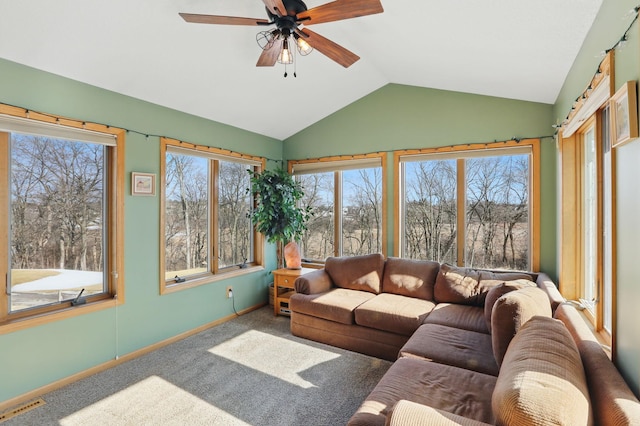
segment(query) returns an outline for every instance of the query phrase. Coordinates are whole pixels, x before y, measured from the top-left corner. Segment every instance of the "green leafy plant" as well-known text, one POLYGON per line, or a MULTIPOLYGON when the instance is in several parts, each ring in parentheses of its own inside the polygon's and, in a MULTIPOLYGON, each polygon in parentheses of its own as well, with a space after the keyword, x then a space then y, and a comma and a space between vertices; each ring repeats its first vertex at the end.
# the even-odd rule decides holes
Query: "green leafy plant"
POLYGON ((298 201, 305 195, 301 186, 293 177, 281 168, 273 170, 266 170, 259 173, 249 170, 251 177, 251 188, 247 190, 251 192, 256 196, 256 205, 250 215, 253 222, 256 226, 257 231, 263 233, 269 242, 286 244, 287 242, 294 241, 307 229, 306 224, 312 213, 309 205, 305 208, 298 206, 298 201))

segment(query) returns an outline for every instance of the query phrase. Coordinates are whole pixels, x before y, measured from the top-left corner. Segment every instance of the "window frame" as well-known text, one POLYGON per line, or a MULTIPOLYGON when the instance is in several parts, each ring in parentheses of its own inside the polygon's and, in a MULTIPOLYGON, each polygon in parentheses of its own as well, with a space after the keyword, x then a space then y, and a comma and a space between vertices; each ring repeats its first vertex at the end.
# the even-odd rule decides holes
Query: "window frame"
MULTIPOLYGON (((288 172, 295 178, 296 168, 305 170, 302 174, 319 173, 334 173, 334 241, 340 242, 334 245, 334 252, 332 256, 340 256, 342 252, 342 214, 336 214, 342 210, 343 181, 341 171, 363 169, 375 167, 380 167, 381 171, 381 239, 381 254, 387 257, 387 226, 386 222, 387 214, 387 159, 385 153, 374 153, 370 154, 346 155, 314 158, 310 159, 288 161, 288 172)), ((303 266, 322 266, 326 261, 318 259, 312 259, 311 261, 303 262, 303 266)))
MULTIPOLYGON (((533 139, 513 140, 501 142, 460 145, 442 147, 394 151, 394 165, 396 172, 394 176, 394 196, 395 214, 398 219, 394 221, 394 256, 400 257, 402 253, 401 236, 402 228, 403 206, 402 169, 401 163, 407 158, 432 155, 435 159, 439 155, 445 154, 448 158, 457 160, 457 229, 465 229, 466 219, 466 190, 465 167, 461 167, 465 157, 469 157, 471 152, 494 150, 497 152, 520 147, 529 147, 531 151, 530 176, 530 187, 529 191, 530 199, 530 269, 538 272, 540 265, 540 184, 541 156, 540 139, 533 139)), ((458 232, 456 237, 457 251, 456 262, 457 266, 465 266, 466 233, 458 232)))
POLYGON ((573 222, 569 214, 563 213, 561 221, 562 233, 560 292, 568 299, 574 300, 585 308, 580 310, 597 335, 607 346, 614 347, 615 325, 616 263, 615 242, 616 228, 615 219, 616 215, 615 196, 616 181, 615 168, 617 150, 612 145, 610 149, 608 182, 610 186, 609 198, 605 198, 605 175, 603 144, 603 115, 607 107, 606 103, 590 117, 568 138, 561 137, 562 173, 562 187, 564 195, 574 192, 576 194, 570 201, 563 198, 562 211, 566 209, 581 220, 573 222), (585 278, 585 232, 582 223, 586 208, 583 194, 584 190, 585 157, 584 136, 590 131, 594 133, 596 172, 595 178, 596 190, 595 222, 596 230, 595 251, 595 300, 591 302, 585 300, 587 292, 585 278), (605 297, 605 244, 611 244, 610 255, 611 301, 605 297), (611 238, 607 241, 604 236, 605 226, 605 207, 609 208, 611 238), (611 323, 608 331, 604 324, 606 303, 610 309, 611 323), (608 199, 611 205, 604 206, 608 199))
POLYGON ((106 153, 107 183, 105 206, 107 231, 105 237, 105 254, 104 275, 107 279, 106 291, 98 295, 86 297, 87 303, 74 306, 68 301, 9 313, 8 298, 6 291, 9 264, 8 260, 10 203, 9 172, 10 166, 9 135, 12 131, 0 130, 0 137, 0 175, 0 205, 7 206, 7 212, 0 217, 0 259, 5 259, 0 265, 0 275, 3 287, 0 297, 0 334, 7 333, 116 306, 125 303, 124 270, 124 230, 125 158, 125 130, 96 123, 84 122, 55 115, 40 113, 17 107, 0 104, 0 114, 8 118, 23 120, 28 126, 42 127, 45 134, 47 129, 55 133, 49 136, 62 139, 67 131, 72 134, 85 131, 95 132, 115 137, 115 146, 109 146, 106 153), (57 129, 53 130, 51 124, 56 125, 57 129))
POLYGON ((255 164, 254 170, 264 170, 266 165, 266 159, 264 158, 177 140, 164 137, 160 137, 160 148, 160 240, 160 295, 171 293, 258 271, 264 270, 264 236, 256 231, 255 226, 252 226, 253 238, 253 261, 243 268, 236 265, 222 268, 218 267, 217 257, 218 251, 217 245, 218 239, 217 225, 218 221, 218 182, 219 160, 235 161, 242 160, 255 164), (208 184, 209 199, 208 204, 209 211, 208 224, 209 233, 208 248, 212 262, 207 267, 207 271, 189 276, 184 282, 178 282, 174 279, 165 279, 166 255, 165 235, 166 195, 166 155, 174 148, 175 152, 182 151, 187 155, 192 152, 194 156, 208 157, 210 173, 208 184))
POLYGON ((597 72, 590 82, 588 87, 574 103, 568 116, 558 134, 560 207, 559 219, 560 233, 560 267, 559 288, 563 296, 579 304, 585 293, 584 284, 584 261, 582 220, 584 212, 583 202, 584 146, 583 136, 589 128, 593 127, 596 149, 596 178, 597 192, 596 221, 597 225, 596 262, 596 301, 594 311, 585 308, 580 311, 597 338, 604 344, 612 348, 612 358, 615 359, 616 306, 616 157, 617 150, 610 139, 608 166, 609 199, 605 198, 604 188, 603 115, 607 110, 608 118, 608 137, 611 138, 611 110, 607 108, 614 93, 615 50, 611 49, 601 62, 597 72), (605 244, 610 245, 608 248, 610 256, 611 300, 602 302, 605 295, 604 270, 605 244), (605 302, 610 310, 611 330, 604 328, 605 302), (608 208, 610 223, 605 225, 604 208, 608 208), (606 225, 611 234, 608 242, 603 236, 606 225))

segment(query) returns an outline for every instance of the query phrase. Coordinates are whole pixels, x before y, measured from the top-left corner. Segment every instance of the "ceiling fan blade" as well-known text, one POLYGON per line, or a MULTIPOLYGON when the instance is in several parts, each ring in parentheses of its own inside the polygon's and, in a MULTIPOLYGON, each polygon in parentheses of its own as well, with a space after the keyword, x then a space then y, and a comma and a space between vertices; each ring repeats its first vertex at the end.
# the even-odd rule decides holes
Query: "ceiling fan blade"
POLYGON ((310 9, 297 15, 298 19, 310 18, 303 23, 307 25, 329 22, 353 18, 380 13, 384 11, 380 0, 337 0, 332 2, 310 9))
POLYGON ((307 43, 324 55, 338 63, 346 68, 347 68, 360 59, 360 57, 334 42, 306 28, 303 30, 296 30, 297 34, 304 38, 307 43))
POLYGON ((279 54, 282 48, 283 40, 279 38, 276 38, 270 47, 263 50, 260 56, 256 65, 257 67, 274 66, 277 60, 279 54))
POLYGON ((264 3, 268 10, 275 15, 280 16, 285 16, 288 14, 282 0, 263 0, 264 3))
POLYGON ((268 24, 270 21, 263 19, 255 19, 251 18, 235 17, 212 15, 195 14, 185 13, 178 13, 186 22, 193 23, 213 24, 230 25, 243 25, 252 26, 268 24))

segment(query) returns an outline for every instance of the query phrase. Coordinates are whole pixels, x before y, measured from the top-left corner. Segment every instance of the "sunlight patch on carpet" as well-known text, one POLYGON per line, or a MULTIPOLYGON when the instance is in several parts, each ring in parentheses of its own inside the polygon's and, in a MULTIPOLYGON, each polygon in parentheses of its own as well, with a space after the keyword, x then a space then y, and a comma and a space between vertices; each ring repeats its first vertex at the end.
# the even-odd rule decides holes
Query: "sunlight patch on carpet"
POLYGON ((209 349, 210 353, 220 356, 249 368, 274 377, 305 389, 316 387, 315 384, 302 378, 300 373, 325 362, 338 358, 339 354, 318 348, 314 348, 291 340, 254 330, 250 330, 209 349), (295 363, 287 362, 294 359, 295 363), (259 351, 254 349, 260 347, 259 351))
POLYGON ((213 424, 238 425, 249 425, 230 414, 212 405, 177 386, 157 376, 151 376, 125 388, 60 420, 60 425, 65 426, 91 424, 129 424, 133 425, 152 424, 197 424, 205 418, 213 424))

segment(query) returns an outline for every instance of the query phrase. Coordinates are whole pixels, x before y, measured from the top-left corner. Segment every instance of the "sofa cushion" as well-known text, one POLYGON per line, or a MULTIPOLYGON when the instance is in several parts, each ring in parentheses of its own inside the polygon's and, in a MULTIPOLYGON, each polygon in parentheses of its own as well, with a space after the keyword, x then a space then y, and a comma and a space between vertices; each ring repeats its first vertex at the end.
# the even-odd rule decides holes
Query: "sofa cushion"
POLYGON ((492 397, 492 405, 497 425, 543 425, 591 425, 591 411, 587 383, 581 359, 574 341, 562 322, 551 318, 535 316, 524 325, 512 341, 505 356, 492 397))
POLYGON ((496 377, 468 370, 413 358, 407 357, 398 359, 390 368, 349 421, 348 426, 383 426, 386 420, 386 416, 398 401, 403 400, 411 401, 479 421, 492 424, 494 420, 491 408, 491 395, 495 386, 496 377))
POLYGON ((486 296, 489 290, 502 282, 507 281, 521 279, 531 280, 533 275, 523 272, 505 272, 481 270, 454 266, 449 264, 443 264, 440 268, 434 288, 435 301, 439 302, 443 302, 472 305, 477 306, 484 306, 486 296))
POLYGON ((431 313, 425 319, 424 324, 437 324, 473 331, 490 334, 484 319, 484 311, 482 307, 455 304, 445 303, 439 303, 431 313))
POLYGON ((391 412, 387 417, 387 421, 386 426, 405 426, 409 425, 414 426, 488 426, 488 424, 453 414, 446 411, 409 401, 401 400, 393 407, 391 412))
POLYGON ((523 280, 533 282, 534 280, 534 275, 524 272, 491 271, 484 270, 480 271, 478 304, 484 306, 486 303, 486 297, 490 290, 504 282, 507 282, 523 280))
POLYGON ((433 302, 417 298, 387 293, 381 293, 358 306, 355 311, 355 322, 359 325, 383 330, 410 336, 422 323, 435 306, 433 302))
POLYGON ((290 299, 290 309, 308 315, 333 321, 345 324, 355 324, 354 311, 359 305, 376 296, 372 293, 354 290, 339 288, 335 288, 327 292, 307 295, 298 293, 294 294, 290 299))
POLYGON ((439 303, 451 303, 472 305, 477 299, 478 286, 480 275, 479 271, 474 269, 458 267, 446 263, 441 265, 436 280, 434 288, 434 294, 435 300, 439 303))
POLYGON ((391 257, 386 260, 383 277, 382 286, 382 292, 403 295, 428 300, 433 300, 433 288, 440 266, 438 262, 433 261, 405 259, 391 257))
POLYGON ((401 349, 398 355, 418 357, 438 363, 450 365, 496 376, 499 370, 492 351, 492 341, 490 335, 483 333, 435 324, 424 324, 415 332, 401 349))
POLYGON ((498 298, 507 293, 516 290, 526 287, 535 287, 536 285, 534 282, 524 279, 502 282, 492 288, 488 291, 485 299, 484 312, 484 316, 489 332, 491 331, 491 316, 493 307, 498 298))
POLYGON ((548 298, 545 292, 537 287, 527 287, 509 292, 497 299, 493 307, 491 319, 491 329, 492 343, 494 355, 499 366, 500 366, 509 345, 511 341, 518 331, 528 320, 534 316, 540 316, 551 317, 551 306, 548 298))
POLYGON ((384 257, 377 252, 376 254, 358 256, 332 257, 327 258, 325 264, 325 269, 336 286, 349 289, 365 291, 377 294, 381 292, 381 286, 383 271, 385 263, 384 257))

